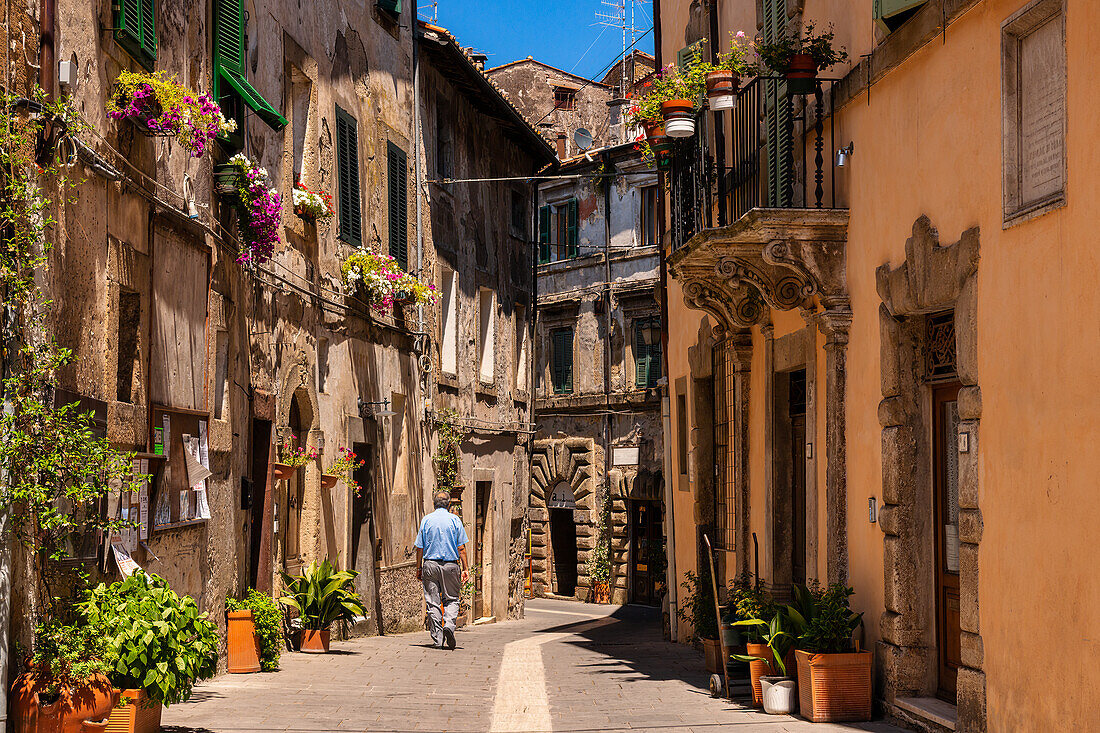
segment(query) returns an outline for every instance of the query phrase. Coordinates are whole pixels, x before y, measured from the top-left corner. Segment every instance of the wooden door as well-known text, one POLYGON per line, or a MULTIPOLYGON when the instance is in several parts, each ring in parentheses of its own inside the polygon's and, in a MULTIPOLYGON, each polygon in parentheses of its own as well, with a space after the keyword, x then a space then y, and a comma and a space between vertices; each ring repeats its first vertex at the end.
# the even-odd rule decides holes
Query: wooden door
POLYGON ((353 477, 360 488, 352 497, 351 557, 353 561, 352 568, 358 572, 354 582, 356 591, 364 601, 371 613, 368 623, 373 632, 381 634, 383 630, 382 611, 379 599, 379 586, 377 565, 379 548, 374 517, 374 492, 373 469, 375 461, 373 444, 355 443, 352 450, 364 464, 355 469, 353 477))
POLYGON ((961 657, 960 650, 958 536, 958 431, 959 421, 957 405, 958 383, 936 387, 933 392, 934 523, 936 544, 936 599, 938 666, 938 696, 952 703, 956 703, 956 679, 961 657))
POLYGON ((252 430, 251 492, 250 500, 249 541, 250 545, 249 560, 250 586, 263 592, 270 592, 272 581, 272 569, 271 560, 273 549, 271 542, 272 522, 272 504, 269 483, 269 461, 272 453, 271 432, 272 424, 269 420, 252 419, 252 430))
POLYGON ((806 583, 806 459, 805 455, 806 435, 805 414, 791 416, 791 458, 792 462, 791 487, 791 501, 792 531, 791 552, 792 583, 802 584, 806 583))
POLYGON ((491 565, 486 562, 491 555, 491 524, 488 519, 488 514, 491 509, 491 482, 479 481, 475 483, 476 489, 475 544, 474 571, 474 594, 473 607, 474 619, 482 618, 487 615, 490 604, 486 602, 484 580, 487 570, 491 569, 491 565))
POLYGON ((662 522, 662 511, 660 503, 655 501, 636 501, 632 503, 630 533, 631 542, 630 549, 633 576, 631 601, 638 604, 657 605, 661 601, 659 587, 665 578, 664 545, 662 522))
MULTIPOLYGON (((285 508, 284 512, 286 519, 282 537, 283 563, 286 572, 292 575, 300 574, 303 566, 301 551, 301 517, 304 468, 294 472, 292 476, 284 482, 286 489, 285 508)), ((291 403, 289 418, 289 427, 295 438, 291 440, 293 449, 305 445, 306 438, 303 434, 299 409, 296 397, 291 403)))

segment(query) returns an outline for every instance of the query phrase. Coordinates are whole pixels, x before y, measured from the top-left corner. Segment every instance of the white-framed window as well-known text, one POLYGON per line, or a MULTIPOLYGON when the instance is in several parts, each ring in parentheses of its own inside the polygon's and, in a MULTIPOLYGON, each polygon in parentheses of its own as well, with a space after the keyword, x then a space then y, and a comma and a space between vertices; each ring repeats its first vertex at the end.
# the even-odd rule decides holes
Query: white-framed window
POLYGON ((440 303, 441 311, 440 324, 441 332, 440 336, 441 360, 440 368, 443 373, 453 376, 457 376, 457 293, 458 289, 457 272, 443 265, 440 274, 440 303))
POLYGON ((514 384, 517 392, 526 392, 528 388, 528 332, 526 318, 527 306, 517 303, 514 307, 514 319, 515 375, 514 384))
POLYGON ((496 295, 493 290, 486 288, 479 288, 478 295, 478 316, 479 320, 478 343, 478 373, 480 382, 484 384, 493 384, 495 375, 495 351, 496 295))

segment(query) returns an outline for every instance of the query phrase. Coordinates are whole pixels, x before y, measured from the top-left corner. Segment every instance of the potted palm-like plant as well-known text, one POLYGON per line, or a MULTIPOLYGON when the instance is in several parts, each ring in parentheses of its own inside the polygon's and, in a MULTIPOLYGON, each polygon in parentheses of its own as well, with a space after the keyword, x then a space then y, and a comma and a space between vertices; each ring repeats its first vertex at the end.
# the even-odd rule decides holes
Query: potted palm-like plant
POLYGON ((774 673, 774 666, 769 663, 770 653, 767 645, 766 632, 771 621, 777 614, 778 608, 766 593, 759 589, 757 585, 747 583, 739 588, 735 588, 732 595, 733 615, 737 618, 731 625, 740 631, 745 644, 745 655, 741 657, 733 656, 739 661, 748 662, 753 705, 760 708, 763 704, 762 678, 774 673))
POLYGON ((730 655, 735 659, 752 663, 761 662, 766 664, 770 674, 760 676, 761 699, 764 710, 770 714, 788 714, 794 711, 796 700, 796 684, 794 678, 788 675, 788 668, 794 666, 791 654, 794 647, 795 637, 791 632, 791 623, 784 612, 778 611, 767 623, 761 619, 753 619, 738 621, 734 625, 755 629, 759 635, 767 653, 759 656, 750 654, 744 655, 738 654, 730 655))
POLYGON ((800 683, 799 693, 801 714, 813 722, 845 722, 870 720, 872 711, 872 652, 860 650, 858 642, 853 643, 853 633, 862 623, 862 613, 853 613, 848 604, 854 590, 839 583, 825 587, 794 586, 795 603, 786 609, 798 638, 795 655, 800 683))
POLYGON ((349 570, 340 571, 326 559, 319 564, 315 561, 309 564, 302 576, 291 576, 284 572, 280 572, 286 589, 285 593, 279 600, 283 605, 296 611, 301 628, 300 651, 308 653, 325 653, 329 651, 331 625, 339 621, 352 622, 358 617, 367 617, 367 610, 352 586, 354 579, 359 573, 349 570))
POLYGON ((120 704, 111 713, 108 730, 131 733, 151 733, 159 730, 162 707, 189 700, 195 681, 212 677, 216 671, 218 642, 216 625, 200 612, 196 603, 190 596, 179 597, 162 578, 138 570, 126 579, 109 585, 101 583, 78 606, 89 628, 100 629, 106 640, 104 659, 109 668, 108 677, 121 694, 120 704))
POLYGON ((846 60, 849 56, 843 47, 834 48, 835 35, 831 26, 827 32, 817 33, 813 23, 808 23, 801 34, 782 34, 773 42, 756 41, 755 48, 761 62, 771 71, 786 78, 789 92, 793 94, 809 94, 814 92, 818 72, 846 60))

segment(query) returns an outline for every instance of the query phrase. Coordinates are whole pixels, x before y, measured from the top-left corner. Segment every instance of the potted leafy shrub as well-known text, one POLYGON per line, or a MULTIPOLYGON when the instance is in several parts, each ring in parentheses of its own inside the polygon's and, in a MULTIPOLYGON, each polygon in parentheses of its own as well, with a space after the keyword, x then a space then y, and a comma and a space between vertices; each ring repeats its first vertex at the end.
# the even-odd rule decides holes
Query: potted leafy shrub
POLYGON ((788 675, 789 668, 793 666, 791 654, 794 647, 795 637, 791 632, 791 623, 784 611, 778 610, 769 621, 758 619, 740 620, 735 625, 753 629, 759 634, 766 651, 759 656, 751 653, 744 655, 736 654, 732 656, 738 660, 752 663, 763 662, 770 673, 759 677, 761 688, 761 703, 766 713, 773 714, 788 714, 794 711, 796 700, 796 684, 794 679, 788 675))
POLYGON ((224 117, 219 107, 209 95, 202 95, 178 83, 175 77, 162 70, 155 73, 146 73, 123 71, 116 80, 106 103, 107 114, 114 120, 129 120, 144 134, 174 137, 194 158, 202 157, 212 142, 219 136, 230 134, 236 130, 236 123, 224 117))
POLYGON ((607 519, 605 510, 601 515, 596 527, 596 541, 592 551, 591 559, 586 565, 586 569, 593 584, 593 601, 598 604, 610 604, 610 583, 611 567, 607 534, 607 519))
POLYGON ((319 564, 315 561, 309 564, 302 576, 293 576, 281 571, 281 575, 285 586, 285 593, 278 601, 284 605, 295 610, 301 627, 300 651, 310 653, 325 653, 329 651, 331 625, 338 621, 352 622, 357 616, 367 617, 366 608, 352 586, 353 580, 359 573, 349 570, 339 571, 326 559, 319 564))
POLYGON ((831 27, 825 33, 817 33, 813 23, 808 23, 801 34, 782 34, 773 42, 756 41, 755 48, 760 60, 771 72, 786 77, 790 94, 809 94, 815 92, 817 73, 847 59, 848 55, 844 47, 834 48, 835 34, 831 27))
POLYGON ((256 667, 247 671, 274 671, 278 669, 282 636, 282 611, 272 598, 251 588, 242 599, 226 598, 226 609, 229 616, 228 638, 229 672, 247 667, 256 667))
POLYGON ((718 622, 715 612, 715 603, 708 568, 704 565, 702 571, 698 576, 690 570, 685 573, 685 579, 681 584, 685 591, 680 607, 677 612, 678 617, 692 626, 695 638, 699 640, 704 652, 706 668, 708 672, 716 674, 723 673, 719 636, 718 622))
POLYGON ((853 633, 862 623, 862 614, 853 613, 848 603, 854 590, 839 583, 824 588, 817 586, 794 586, 795 603, 787 609, 797 635, 797 648, 795 655, 800 683, 799 693, 801 714, 813 722, 845 722, 870 720, 872 709, 872 652, 859 650, 858 642, 853 644, 853 633))
POLYGON ((696 49, 692 58, 683 67, 668 65, 660 72, 655 84, 655 94, 660 101, 661 114, 664 120, 665 133, 670 137, 689 137, 695 134, 695 115, 697 102, 701 100, 705 87, 705 76, 710 67, 701 57, 701 46, 696 49))
POLYGON ((331 195, 324 192, 311 190, 299 181, 295 183, 292 193, 293 197, 294 213, 306 222, 315 224, 319 221, 331 218, 335 213, 331 195))
POLYGON ((191 596, 178 597, 163 578, 137 570, 127 578, 109 585, 102 583, 90 591, 78 607, 90 627, 100 629, 106 644, 105 658, 112 684, 121 690, 122 702, 111 712, 111 729, 136 733, 159 730, 162 707, 189 700, 195 682, 212 677, 216 673, 218 640, 216 625, 203 614, 191 596))
POLYGON ((710 109, 714 111, 732 108, 741 78, 747 68, 746 59, 746 35, 742 30, 731 34, 730 50, 723 52, 719 52, 715 63, 708 68, 705 75, 705 85, 710 109))
POLYGON ((280 446, 277 461, 273 463, 273 471, 276 479, 283 480, 291 478, 299 468, 318 458, 319 454, 314 447, 300 447, 295 445, 296 435, 291 434, 287 437, 280 446))
POLYGON ((402 292, 410 302, 430 304, 436 300, 436 290, 433 284, 425 284, 412 275, 402 270, 397 260, 388 255, 364 246, 355 250, 340 264, 345 287, 349 292, 358 294, 376 310, 382 313, 392 308, 402 292))
POLYGON ((107 717, 117 700, 117 694, 107 676, 109 666, 105 658, 106 650, 100 629, 86 624, 69 625, 55 621, 40 623, 36 629, 33 652, 29 661, 29 671, 17 677, 11 689, 11 714, 17 730, 56 731, 60 733, 78 733, 84 720, 100 720, 107 717))
POLYGON ((766 661, 770 658, 765 635, 767 626, 775 616, 778 609, 767 594, 749 577, 737 580, 731 590, 731 607, 734 620, 732 626, 741 631, 741 637, 745 644, 745 656, 735 657, 740 661, 748 662, 753 704, 757 707, 761 707, 763 703, 761 678, 774 672, 774 668, 766 661))

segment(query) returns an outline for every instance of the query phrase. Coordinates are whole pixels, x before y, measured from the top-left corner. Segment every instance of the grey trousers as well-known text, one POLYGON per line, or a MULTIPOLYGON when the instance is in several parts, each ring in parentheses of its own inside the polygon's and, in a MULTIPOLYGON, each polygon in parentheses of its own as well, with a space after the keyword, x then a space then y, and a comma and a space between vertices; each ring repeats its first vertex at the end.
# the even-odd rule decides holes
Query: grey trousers
POLYGON ((424 560, 422 567, 422 581, 428 614, 429 631, 435 645, 441 645, 443 641, 443 627, 449 628, 453 633, 459 609, 459 599, 461 584, 461 568, 458 562, 440 562, 433 560, 424 560))

